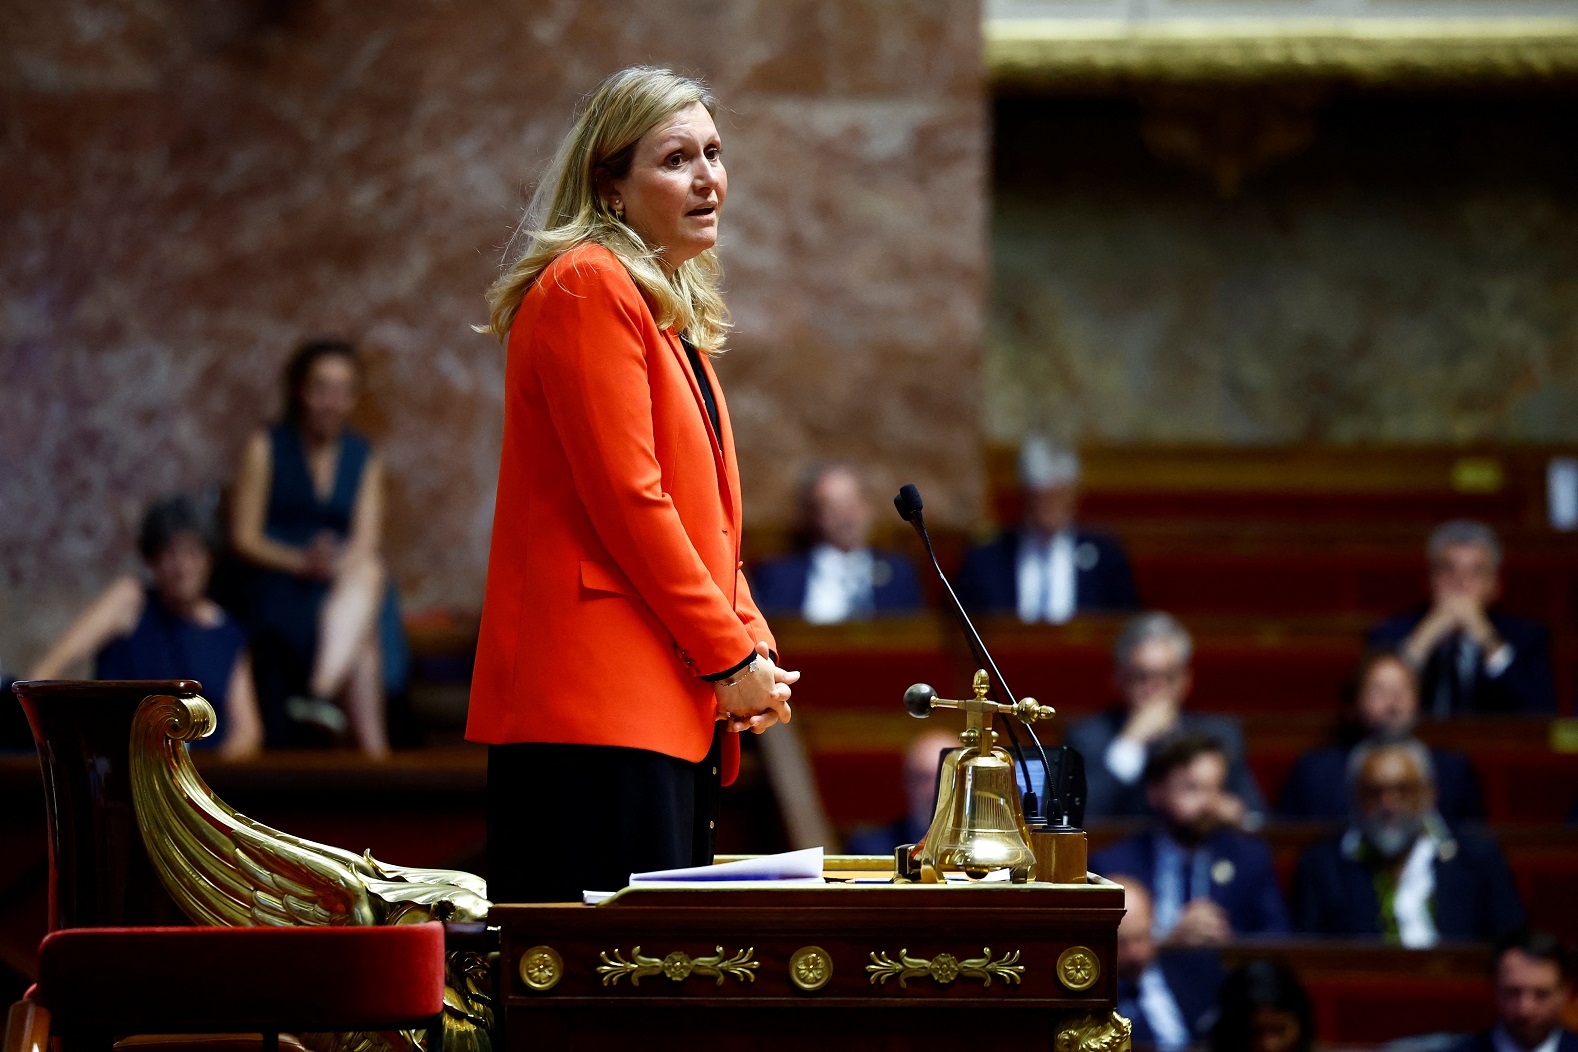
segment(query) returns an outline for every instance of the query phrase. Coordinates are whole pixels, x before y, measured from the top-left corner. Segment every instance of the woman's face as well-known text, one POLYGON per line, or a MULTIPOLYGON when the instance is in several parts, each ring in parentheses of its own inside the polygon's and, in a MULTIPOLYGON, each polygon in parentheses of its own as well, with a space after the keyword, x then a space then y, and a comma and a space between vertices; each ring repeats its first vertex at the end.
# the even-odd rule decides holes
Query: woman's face
POLYGON ((629 172, 623 179, 610 180, 605 198, 614 211, 623 210, 625 222, 650 246, 659 249, 661 262, 668 272, 716 245, 719 217, 727 190, 727 174, 721 159, 721 143, 713 119, 700 102, 677 112, 648 131, 636 143, 629 172))
POLYGON ((301 394, 304 427, 313 436, 325 440, 338 437, 345 427, 356 405, 359 384, 356 367, 351 361, 340 355, 326 355, 313 362, 305 378, 301 394))
POLYGON ((156 590, 165 606, 178 610, 185 610, 197 603, 205 594, 209 581, 212 564, 211 552, 201 537, 190 531, 184 531, 176 534, 150 562, 156 590))
POLYGON ((1418 699, 1412 675, 1399 660, 1378 660, 1370 668, 1360 686, 1357 704, 1359 722, 1368 730, 1404 733, 1411 729, 1417 716, 1418 699))

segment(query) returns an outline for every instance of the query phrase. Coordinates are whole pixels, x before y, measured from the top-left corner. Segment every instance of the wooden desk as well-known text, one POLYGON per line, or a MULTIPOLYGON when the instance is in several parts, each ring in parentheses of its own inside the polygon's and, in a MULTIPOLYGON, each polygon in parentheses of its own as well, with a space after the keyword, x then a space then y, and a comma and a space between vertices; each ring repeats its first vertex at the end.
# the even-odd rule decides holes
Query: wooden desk
MULTIPOLYGON (((504 1047, 515 1050, 573 1047, 690 1048, 701 1038, 712 1049, 898 1048, 952 1041, 995 1047, 1050 1048, 1060 1032, 1083 1020, 1107 1021, 1115 1003, 1116 928, 1123 912, 1123 890, 1114 885, 1049 885, 905 886, 831 884, 823 888, 628 890, 604 905, 495 905, 488 921, 501 927, 500 990, 504 1047), (1067 965, 1081 946, 1094 974, 1081 990, 1080 969, 1067 965)), ((1096 1047, 1096 1033, 1067 1047, 1096 1047)))

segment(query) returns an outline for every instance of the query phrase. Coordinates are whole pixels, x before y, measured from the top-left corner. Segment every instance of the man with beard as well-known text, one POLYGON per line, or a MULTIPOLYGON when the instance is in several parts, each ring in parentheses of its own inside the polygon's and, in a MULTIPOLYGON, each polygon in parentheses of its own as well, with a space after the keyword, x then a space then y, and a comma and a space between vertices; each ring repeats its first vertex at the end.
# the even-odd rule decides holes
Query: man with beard
MULTIPOLYGON (((1559 940, 1546 932, 1520 931, 1497 943, 1493 969, 1497 1024, 1490 1031, 1468 1038, 1455 1052, 1578 1052, 1578 1035, 1563 1028, 1563 1012, 1573 993, 1571 956, 1559 940)), ((1120 928, 1120 965, 1122 957, 1122 937, 1120 928)))
POLYGON ((1495 841, 1479 834, 1450 831, 1436 811, 1436 788, 1429 750, 1415 739, 1377 738, 1360 743, 1349 757, 1348 781, 1354 808, 1350 827, 1338 836, 1312 845, 1299 860, 1294 886, 1294 924, 1302 932, 1338 935, 1380 935, 1387 942, 1414 948, 1434 946, 1441 939, 1488 940, 1523 924, 1525 916, 1509 870, 1495 841))
POLYGON ((1156 828, 1125 839, 1094 855, 1090 867, 1097 873, 1134 873, 1151 887, 1154 913, 1153 934, 1171 946, 1221 946, 1233 936, 1285 934, 1289 929, 1287 913, 1275 879, 1271 853, 1265 843, 1223 822, 1223 802, 1229 763, 1221 742, 1200 733, 1184 733, 1164 743, 1152 754, 1144 773, 1147 799, 1156 816, 1156 828))

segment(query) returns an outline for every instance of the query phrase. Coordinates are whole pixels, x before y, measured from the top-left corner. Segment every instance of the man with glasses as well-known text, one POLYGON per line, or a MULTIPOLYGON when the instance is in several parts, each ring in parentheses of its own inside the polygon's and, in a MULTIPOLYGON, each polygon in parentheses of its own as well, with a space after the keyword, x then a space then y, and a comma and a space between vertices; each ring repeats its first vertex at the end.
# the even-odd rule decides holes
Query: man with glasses
POLYGON ((1098 818, 1149 814, 1142 776, 1148 759, 1157 746, 1182 733, 1200 734, 1219 741, 1228 762, 1227 791, 1221 795, 1219 820, 1225 825, 1257 825, 1265 809, 1265 801, 1246 762, 1242 732, 1236 720, 1225 716, 1192 712, 1184 707, 1192 686, 1192 638, 1182 624, 1169 614, 1153 611, 1128 620, 1114 644, 1115 683, 1123 703, 1071 726, 1067 741, 1084 756, 1087 775, 1087 816, 1098 818))
POLYGON ((1361 742, 1349 757, 1348 770, 1352 816, 1348 830, 1313 845, 1301 855, 1295 877, 1292 914, 1295 929, 1309 934, 1381 937, 1384 941, 1410 948, 1428 948, 1443 940, 1490 940, 1521 926, 1526 919, 1510 871, 1494 839, 1469 829, 1451 830, 1442 821, 1436 808, 1435 778, 1429 750, 1415 739, 1380 737, 1361 742))

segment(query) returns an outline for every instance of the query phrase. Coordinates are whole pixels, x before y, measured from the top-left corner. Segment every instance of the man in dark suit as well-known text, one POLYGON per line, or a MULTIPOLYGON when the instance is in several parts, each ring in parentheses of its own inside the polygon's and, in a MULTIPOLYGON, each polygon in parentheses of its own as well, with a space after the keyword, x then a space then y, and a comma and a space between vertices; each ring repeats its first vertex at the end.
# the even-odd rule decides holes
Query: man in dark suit
POLYGON ((1082 612, 1135 610, 1139 604, 1128 561, 1120 545, 1111 537, 1077 528, 1074 521, 1080 472, 1079 458, 1070 451, 1056 449, 1040 436, 1030 436, 1020 449, 1019 479, 1023 508, 1020 528, 1005 531, 991 543, 969 550, 957 578, 957 594, 967 609, 982 615, 1016 615, 1024 623, 1063 623, 1082 612))
POLYGON ((1457 1047, 1456 1052, 1578 1052, 1578 1034, 1563 1028, 1563 1014, 1573 994, 1572 962, 1570 952, 1549 933, 1523 930, 1499 940, 1493 959, 1494 995, 1498 1022, 1493 1029, 1469 1038, 1457 1047))
POLYGON ((1287 911, 1278 888, 1270 849, 1263 841, 1222 824, 1220 815, 1228 768, 1227 759, 1218 741, 1200 734, 1184 734, 1160 746, 1147 763, 1144 778, 1148 800, 1157 817, 1155 829, 1136 834, 1094 854, 1090 866, 1097 873, 1118 872, 1137 874, 1152 890, 1155 917, 1153 933, 1171 946, 1221 946, 1237 935, 1286 935, 1289 929, 1287 911))
POLYGON ((868 543, 873 514, 856 471, 847 464, 821 464, 807 476, 800 495, 802 550, 759 564, 753 575, 752 594, 763 613, 797 615, 812 623, 825 624, 917 611, 924 605, 914 567, 908 558, 899 552, 873 550, 868 543))
POLYGON ((1367 640, 1372 647, 1397 650, 1420 674, 1423 711, 1432 716, 1518 712, 1542 713, 1555 712, 1555 697, 1550 664, 1550 635, 1544 627, 1493 608, 1501 593, 1500 566, 1503 551, 1493 529, 1481 523, 1460 520, 1442 524, 1432 533, 1428 546, 1432 600, 1428 607, 1387 620, 1371 631, 1367 640))
POLYGON ((1433 946, 1442 939, 1488 940, 1524 924, 1525 915, 1506 863, 1494 840, 1474 833, 1449 830, 1435 810, 1435 790, 1429 750, 1413 739, 1363 741, 1351 754, 1348 774, 1354 806, 1354 822, 1344 833, 1311 846, 1299 859, 1294 885, 1293 926, 1301 932, 1335 935, 1381 935, 1385 941, 1413 948, 1433 946))
POLYGON ((1161 741, 1176 734, 1191 732, 1207 735, 1220 743, 1228 760, 1227 790, 1221 800, 1223 822, 1240 825, 1246 816, 1264 813, 1265 802, 1246 761, 1242 732, 1235 720, 1224 716, 1189 712, 1183 707, 1192 686, 1192 639, 1181 623, 1167 613, 1153 612, 1132 619, 1123 627, 1114 645, 1115 681, 1124 703, 1071 725, 1066 741, 1084 756, 1087 776, 1087 815, 1098 818, 1148 814, 1142 776, 1149 752, 1161 741))
POLYGON ((1153 932, 1152 897, 1140 878, 1117 873, 1109 878, 1124 886, 1126 912, 1118 927, 1116 960, 1118 1012, 1132 1022, 1131 1043, 1136 1048, 1153 1048, 1169 1052, 1203 1041, 1210 1028, 1219 987, 1224 975, 1217 953, 1211 950, 1160 950, 1153 932))
MULTIPOLYGON (((1408 736, 1417 722, 1419 707, 1417 676, 1401 656, 1391 651, 1372 651, 1362 659, 1349 687, 1345 688, 1342 742, 1318 747, 1299 757, 1285 785, 1278 810, 1283 817, 1296 820, 1346 820, 1351 813, 1346 772, 1349 755, 1355 743, 1373 735, 1408 736)), ((1467 756, 1455 750, 1430 749, 1437 791, 1437 810, 1449 826, 1485 818, 1478 779, 1467 756)))

